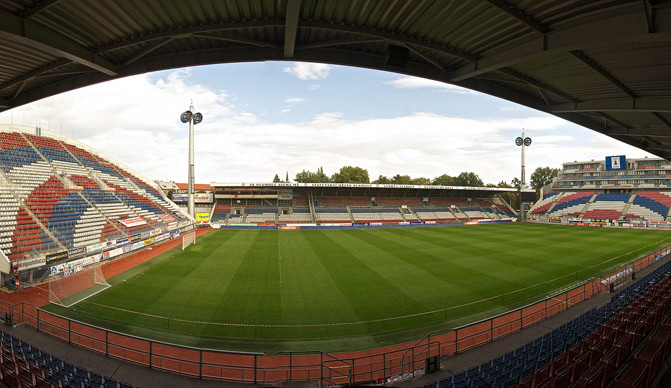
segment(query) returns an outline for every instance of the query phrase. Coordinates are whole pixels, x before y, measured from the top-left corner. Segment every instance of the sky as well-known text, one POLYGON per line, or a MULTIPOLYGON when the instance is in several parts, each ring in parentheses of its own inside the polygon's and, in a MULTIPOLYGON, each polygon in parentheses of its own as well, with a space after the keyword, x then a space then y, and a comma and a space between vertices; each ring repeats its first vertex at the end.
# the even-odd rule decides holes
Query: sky
POLYGON ((548 114, 477 92, 444 83, 392 73, 351 67, 295 62, 260 62, 202 66, 143 74, 86 87, 37 101, 0 114, 0 123, 35 125, 76 139, 122 162, 151 179, 181 182, 187 182, 188 125, 180 123, 179 115, 188 108, 191 101, 204 118, 195 128, 195 177, 197 183, 228 182, 271 182, 276 173, 283 178, 288 171, 291 181, 299 171, 322 168, 329 176, 346 164, 366 168, 372 180, 381 175, 390 177, 397 174, 432 178, 444 174, 455 176, 464 171, 476 172, 486 183, 509 182, 520 175, 520 150, 513 141, 524 129, 533 142, 526 150, 527 183, 536 167, 560 168, 563 161, 602 160, 608 155, 625 155, 629 158, 652 157, 649 153, 548 114))

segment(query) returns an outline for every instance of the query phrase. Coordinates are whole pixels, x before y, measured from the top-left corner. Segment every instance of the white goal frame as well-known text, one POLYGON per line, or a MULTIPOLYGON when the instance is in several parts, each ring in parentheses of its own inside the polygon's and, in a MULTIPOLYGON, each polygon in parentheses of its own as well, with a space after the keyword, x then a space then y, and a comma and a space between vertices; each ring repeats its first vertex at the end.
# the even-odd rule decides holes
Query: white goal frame
POLYGON ((182 233, 182 251, 184 251, 188 246, 193 244, 194 246, 196 243, 196 233, 194 229, 193 231, 182 233))
POLYGON ((63 271, 49 281, 48 294, 49 302, 66 308, 71 307, 105 290, 111 286, 107 281, 101 267, 101 263, 96 263, 88 268, 82 266, 71 268, 72 273, 63 271))

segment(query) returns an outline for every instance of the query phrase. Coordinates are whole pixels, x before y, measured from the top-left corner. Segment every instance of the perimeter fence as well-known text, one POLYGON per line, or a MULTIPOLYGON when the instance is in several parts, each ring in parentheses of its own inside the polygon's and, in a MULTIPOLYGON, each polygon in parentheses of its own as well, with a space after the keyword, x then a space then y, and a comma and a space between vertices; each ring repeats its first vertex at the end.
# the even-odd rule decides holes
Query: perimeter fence
POLYGON ((0 316, 17 324, 26 324, 73 345, 79 346, 100 354, 154 369, 197 378, 232 382, 276 385, 295 382, 316 381, 326 385, 347 385, 386 381, 391 378, 408 377, 430 365, 436 365, 437 357, 452 356, 507 336, 555 315, 601 292, 610 290, 622 283, 625 276, 630 277, 671 252, 671 244, 625 265, 603 278, 593 279, 572 288, 509 312, 456 328, 432 332, 417 341, 377 349, 333 354, 320 351, 308 351, 264 353, 230 351, 184 346, 130 335, 81 322, 46 311, 26 302, 10 304, 0 300, 0 316))

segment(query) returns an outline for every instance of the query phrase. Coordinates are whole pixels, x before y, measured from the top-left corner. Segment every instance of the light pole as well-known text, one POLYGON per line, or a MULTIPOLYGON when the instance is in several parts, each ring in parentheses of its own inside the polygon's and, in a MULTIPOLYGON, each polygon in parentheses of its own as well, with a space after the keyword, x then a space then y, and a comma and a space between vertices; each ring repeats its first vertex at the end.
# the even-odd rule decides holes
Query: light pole
POLYGON ((189 123, 189 140, 188 175, 188 213, 195 218, 194 188, 194 182, 195 178, 194 173, 194 125, 202 122, 203 117, 201 113, 191 113, 195 110, 192 102, 189 109, 181 114, 180 119, 183 123, 189 123))
POLYGON ((521 135, 523 136, 515 138, 515 144, 521 147, 521 181, 519 189, 520 203, 520 218, 525 221, 526 217, 524 210, 524 205, 522 201, 522 189, 526 187, 525 175, 525 147, 530 146, 532 142, 531 137, 525 137, 524 128, 521 135))

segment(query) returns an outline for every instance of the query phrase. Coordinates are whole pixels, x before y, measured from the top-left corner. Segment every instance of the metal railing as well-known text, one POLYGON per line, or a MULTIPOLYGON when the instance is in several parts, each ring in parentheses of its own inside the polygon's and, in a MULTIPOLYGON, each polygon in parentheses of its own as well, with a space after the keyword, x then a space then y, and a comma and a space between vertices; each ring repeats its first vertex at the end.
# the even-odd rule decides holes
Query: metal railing
MULTIPOLYGON (((108 356, 154 369, 202 379, 236 382, 274 385, 293 382, 316 381, 328 385, 349 385, 358 383, 386 381, 390 377, 412 374, 424 368, 428 357, 454 355, 507 336, 559 313, 580 302, 610 288, 606 277, 584 283, 560 293, 505 313, 453 329, 431 332, 418 341, 384 348, 338 354, 331 354, 320 351, 303 351, 268 354, 261 353, 229 351, 185 346, 134 336, 84 323, 43 310, 27 302, 23 302, 13 305, 0 300, 0 317, 12 317, 15 324, 26 324, 69 343, 108 356)), ((635 273, 648 266, 669 252, 671 244, 623 266, 614 273, 620 273, 630 267, 635 273)))

